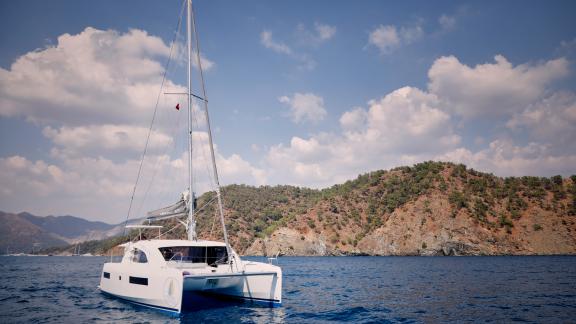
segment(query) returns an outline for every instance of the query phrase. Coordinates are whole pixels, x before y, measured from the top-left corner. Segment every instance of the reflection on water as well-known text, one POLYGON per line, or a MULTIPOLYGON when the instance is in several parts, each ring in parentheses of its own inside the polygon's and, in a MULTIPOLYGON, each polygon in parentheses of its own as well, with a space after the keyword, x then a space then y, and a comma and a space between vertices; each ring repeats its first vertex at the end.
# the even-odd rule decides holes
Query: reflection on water
POLYGON ((243 322, 266 323, 284 323, 285 315, 285 310, 280 307, 276 307, 272 308, 254 308, 249 312, 247 314, 240 317, 239 320, 243 322))
POLYGON ((187 298, 188 305, 183 311, 179 318, 182 323, 197 323, 199 318, 216 322, 229 321, 236 321, 254 323, 284 323, 285 315, 285 311, 283 307, 269 307, 259 303, 229 299, 218 298, 213 296, 190 294, 187 298))
POLYGON ((271 308, 248 302, 230 301, 211 303, 204 301, 199 308, 174 316, 104 296, 97 288, 102 264, 110 259, 102 257, 0 257, 0 323, 57 322, 185 322, 299 323, 343 321, 350 322, 479 322, 487 321, 502 322, 520 321, 537 322, 573 322, 576 314, 576 257, 555 257, 286 257, 278 259, 284 274, 283 307, 271 308))

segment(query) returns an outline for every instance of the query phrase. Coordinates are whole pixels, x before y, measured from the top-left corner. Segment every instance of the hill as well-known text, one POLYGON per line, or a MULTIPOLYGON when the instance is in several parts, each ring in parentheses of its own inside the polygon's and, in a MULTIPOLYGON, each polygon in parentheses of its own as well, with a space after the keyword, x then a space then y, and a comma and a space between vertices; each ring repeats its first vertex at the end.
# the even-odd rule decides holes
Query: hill
MULTIPOLYGON (((288 186, 271 186, 254 187, 242 185, 230 185, 222 189, 226 218, 231 244, 240 254, 269 255, 279 252, 286 255, 452 255, 549 254, 576 254, 576 175, 564 180, 560 175, 548 178, 530 176, 502 178, 451 163, 425 162, 409 167, 401 167, 386 171, 376 171, 361 175, 357 179, 322 190, 317 190, 288 186)), ((215 197, 210 191, 199 198, 198 230, 200 238, 217 239, 222 237, 213 204, 205 205, 215 197)), ((175 219, 161 222, 167 229, 175 227, 168 236, 185 237, 184 230, 175 219)), ((156 233, 150 232, 145 234, 152 238, 156 233)), ((98 244, 93 242, 96 253, 98 244)))

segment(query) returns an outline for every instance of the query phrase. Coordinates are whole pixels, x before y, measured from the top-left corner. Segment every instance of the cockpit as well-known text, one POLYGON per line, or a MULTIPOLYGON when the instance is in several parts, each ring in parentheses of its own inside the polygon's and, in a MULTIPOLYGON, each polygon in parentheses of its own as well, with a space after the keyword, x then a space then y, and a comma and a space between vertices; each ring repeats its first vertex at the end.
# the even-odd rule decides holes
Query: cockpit
POLYGON ((165 261, 169 261, 193 263, 204 263, 212 266, 216 266, 219 264, 226 264, 228 260, 228 254, 225 246, 174 246, 172 247, 161 247, 159 250, 164 258, 165 261))

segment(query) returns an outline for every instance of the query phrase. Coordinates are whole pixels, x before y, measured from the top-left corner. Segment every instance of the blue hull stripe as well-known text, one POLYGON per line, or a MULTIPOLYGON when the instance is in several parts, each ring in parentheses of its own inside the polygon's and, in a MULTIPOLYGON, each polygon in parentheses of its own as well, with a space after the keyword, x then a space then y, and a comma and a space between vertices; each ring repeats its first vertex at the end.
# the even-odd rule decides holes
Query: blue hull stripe
MULTIPOLYGON (((142 306, 156 309, 174 314, 178 314, 181 312, 176 309, 161 306, 153 305, 135 301, 116 295, 106 292, 101 290, 102 293, 108 296, 122 300, 131 303, 142 306)), ((236 299, 252 301, 262 303, 267 303, 271 304, 275 307, 281 306, 281 303, 277 300, 273 300, 260 298, 239 296, 228 295, 218 294, 209 294, 216 296, 214 297, 221 296, 228 297, 236 299)))
POLYGON ((221 297, 225 297, 235 299, 245 300, 258 302, 267 303, 271 303, 275 305, 281 305, 281 303, 279 300, 271 299, 260 298, 243 296, 231 295, 212 292, 206 291, 202 291, 198 292, 189 292, 192 293, 197 293, 210 295, 216 297, 220 296, 221 297))
MULTIPOLYGON (((244 299, 247 300, 258 301, 272 303, 276 304, 280 304, 280 301, 278 300, 266 299, 262 298, 248 297, 238 296, 238 298, 244 299)), ((230 296, 232 297, 236 297, 237 296, 230 296)))

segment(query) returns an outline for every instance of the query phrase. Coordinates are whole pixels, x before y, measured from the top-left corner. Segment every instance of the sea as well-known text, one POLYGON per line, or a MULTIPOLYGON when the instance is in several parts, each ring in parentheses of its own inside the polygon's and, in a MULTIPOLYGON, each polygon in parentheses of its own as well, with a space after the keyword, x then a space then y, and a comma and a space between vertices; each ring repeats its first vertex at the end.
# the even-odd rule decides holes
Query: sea
MULTIPOLYGON (((484 322, 576 323, 576 256, 429 257, 279 257, 278 262, 284 272, 283 303, 282 307, 270 308, 247 302, 224 301, 175 316, 103 295, 97 288, 105 257, 7 256, 0 258, 0 323, 178 323, 314 323, 337 322, 376 323, 480 323, 484 322)), ((247 259, 265 261, 264 258, 252 257, 247 259)))

